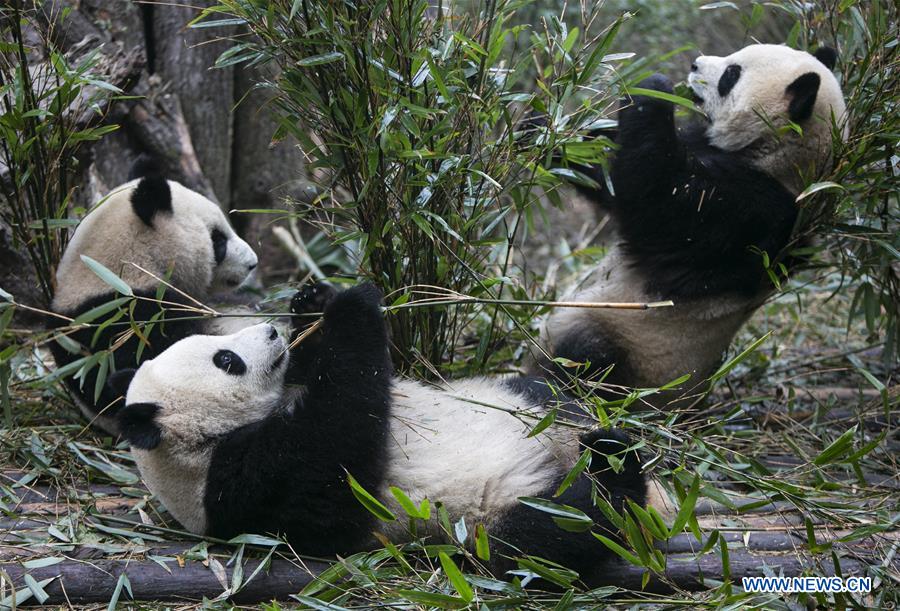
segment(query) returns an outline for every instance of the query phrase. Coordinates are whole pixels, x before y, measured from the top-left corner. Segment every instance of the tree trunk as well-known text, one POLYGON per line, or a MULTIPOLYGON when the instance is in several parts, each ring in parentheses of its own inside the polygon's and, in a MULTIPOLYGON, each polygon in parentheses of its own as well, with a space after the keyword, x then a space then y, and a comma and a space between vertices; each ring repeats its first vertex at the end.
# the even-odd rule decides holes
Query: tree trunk
POLYGON ((221 38, 234 33, 234 28, 223 27, 209 28, 190 28, 186 25, 200 14, 198 8, 205 8, 216 3, 205 0, 201 2, 192 2, 190 7, 162 3, 148 5, 151 9, 144 14, 151 19, 152 39, 148 45, 149 69, 168 85, 168 89, 187 103, 182 103, 182 111, 199 164, 208 178, 218 200, 225 209, 229 209, 231 200, 232 108, 235 103, 234 90, 234 70, 230 67, 219 69, 212 68, 219 55, 229 47, 229 43, 221 38))

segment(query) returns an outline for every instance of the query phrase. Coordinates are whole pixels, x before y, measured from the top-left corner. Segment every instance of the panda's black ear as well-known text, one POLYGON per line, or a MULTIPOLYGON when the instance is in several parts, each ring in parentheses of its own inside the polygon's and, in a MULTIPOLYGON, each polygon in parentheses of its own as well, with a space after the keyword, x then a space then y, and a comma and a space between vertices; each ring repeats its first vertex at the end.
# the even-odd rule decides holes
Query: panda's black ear
POLYGON ((135 160, 130 167, 128 177, 128 181, 150 176, 164 176, 163 170, 160 164, 151 156, 141 153, 135 160))
POLYGON ((161 438, 161 429, 155 421, 155 417, 161 408, 155 403, 133 403, 125 406, 118 413, 118 421, 122 437, 126 439, 132 447, 144 450, 152 450, 160 444, 161 438))
POLYGON ((137 370, 133 368, 127 368, 116 371, 108 377, 107 383, 112 390, 119 396, 126 396, 128 388, 137 370))
POLYGON ((156 214, 162 212, 172 212, 172 206, 171 192, 168 182, 161 175, 151 175, 141 179, 131 196, 131 204, 136 215, 149 227, 153 227, 153 219, 156 214))
POLYGON ((786 88, 785 92, 790 98, 788 109, 790 120, 796 123, 802 122, 809 118, 812 114, 821 80, 818 74, 814 72, 809 72, 802 75, 796 79, 786 88))
POLYGON ((812 54, 816 58, 830 70, 834 70, 837 60, 837 53, 835 49, 827 46, 821 46, 812 54))

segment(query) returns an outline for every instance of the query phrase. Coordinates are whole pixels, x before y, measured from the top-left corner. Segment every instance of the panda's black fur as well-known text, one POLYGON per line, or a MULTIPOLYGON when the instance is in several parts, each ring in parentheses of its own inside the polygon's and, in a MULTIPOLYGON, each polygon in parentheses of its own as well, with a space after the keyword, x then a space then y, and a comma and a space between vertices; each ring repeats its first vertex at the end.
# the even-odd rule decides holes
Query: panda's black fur
MULTIPOLYGON (((612 167, 612 179, 616 192, 614 204, 610 207, 623 247, 633 267, 640 268, 647 292, 680 299, 734 292, 749 296, 756 295, 768 280, 758 250, 776 255, 788 244, 797 215, 794 197, 777 180, 750 166, 740 157, 711 145, 699 125, 676 131, 672 103, 654 98, 637 96, 619 112, 618 147, 612 167), (648 164, 653 164, 653 180, 648 180, 648 164)), ((673 93, 671 82, 663 75, 656 75, 639 84, 643 88, 673 93)))
MULTIPOLYGON (((290 415, 280 414, 243 427, 220 439, 213 449, 205 499, 211 535, 230 537, 243 532, 279 532, 312 554, 346 553, 358 549, 374 526, 372 515, 357 501, 344 479, 349 471, 366 490, 379 489, 385 469, 392 366, 387 350, 387 335, 379 307, 380 293, 370 285, 340 295, 326 309, 322 332, 315 339, 315 351, 305 345, 303 359, 292 353, 287 379, 297 382, 301 372, 308 392, 290 415)), ((295 301, 294 309, 306 307, 295 301)))
MULTIPOLYGON (((388 339, 380 305, 381 293, 371 285, 362 285, 336 294, 324 285, 298 292, 291 306, 296 313, 324 311, 322 328, 292 350, 283 383, 302 383, 305 392, 293 399, 292 408, 278 410, 253 422, 202 438, 188 451, 209 452, 209 467, 204 470, 202 518, 193 524, 208 535, 227 538, 246 532, 283 534, 299 553, 322 555, 345 554, 377 545, 371 534, 375 529, 400 537, 384 523, 379 523, 354 496, 347 482, 348 473, 374 495, 395 483, 387 478, 391 470, 389 446, 398 440, 391 424, 399 393, 388 351, 388 339)), ((548 514, 510 500, 489 519, 488 533, 492 538, 492 570, 501 573, 516 566, 511 557, 529 553, 570 567, 592 582, 604 580, 598 569, 614 556, 588 532, 574 533, 560 529, 548 514)), ((630 445, 628 436, 619 431, 597 429, 575 437, 581 449, 590 448, 594 454, 590 474, 617 512, 623 510, 626 497, 643 506, 647 490, 636 451, 621 452, 630 445), (609 469, 605 454, 623 456, 623 470, 616 474, 609 469)), ((164 409, 154 404, 139 371, 119 418, 124 436, 130 441, 145 480, 165 500, 169 475, 154 480, 154 472, 166 458, 154 459, 155 453, 183 453, 173 445, 168 446, 164 409)), ((583 510, 595 521, 597 531, 616 538, 615 529, 593 503, 593 485, 584 473, 559 498, 552 497, 571 465, 557 467, 557 476, 541 490, 523 490, 521 495, 542 497, 583 510)), ((495 382, 522 397, 521 403, 557 405, 560 412, 577 419, 578 409, 549 390, 545 381, 535 378, 516 378, 495 382)), ((440 486, 458 468, 453 462, 415 465, 430 475, 425 486, 440 486)), ((521 475, 506 466, 491 476, 511 479, 521 475)), ((528 471, 533 456, 522 456, 517 468, 528 471)), ((479 449, 497 441, 488 437, 477 440, 479 449)), ((438 417, 440 404, 422 408, 438 417)), ((179 405, 171 409, 184 414, 191 406, 179 405)), ((485 498, 471 498, 471 505, 490 502, 485 498)), ((474 490, 453 490, 458 495, 475 494, 474 490)), ((452 434, 467 434, 465 424, 452 434)), ((189 477, 173 470, 173 478, 189 477)), ((166 383, 160 378, 149 385, 166 383)), ((433 502, 442 499, 428 494, 433 502)), ((477 417, 477 407, 469 415, 477 417)))

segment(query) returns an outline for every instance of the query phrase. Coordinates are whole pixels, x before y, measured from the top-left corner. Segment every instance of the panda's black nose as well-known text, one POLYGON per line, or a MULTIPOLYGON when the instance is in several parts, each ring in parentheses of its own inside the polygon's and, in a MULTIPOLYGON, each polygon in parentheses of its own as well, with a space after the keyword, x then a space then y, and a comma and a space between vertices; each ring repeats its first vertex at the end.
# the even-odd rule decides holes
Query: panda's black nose
POLYGON ((691 65, 691 70, 692 72, 696 72, 698 70, 698 66, 695 60, 691 65))
POLYGON ((257 267, 257 262, 248 265, 248 271, 251 271, 257 267))
POLYGON ((269 325, 270 329, 268 338, 273 341, 278 338, 278 333, 277 329, 273 326, 269 325))

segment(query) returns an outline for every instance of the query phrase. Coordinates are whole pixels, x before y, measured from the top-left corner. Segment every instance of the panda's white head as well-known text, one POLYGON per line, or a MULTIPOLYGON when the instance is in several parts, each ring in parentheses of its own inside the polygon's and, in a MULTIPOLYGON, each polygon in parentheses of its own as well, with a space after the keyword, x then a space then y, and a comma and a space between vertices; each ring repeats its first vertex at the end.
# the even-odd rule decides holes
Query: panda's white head
POLYGON ((84 301, 110 291, 109 287, 84 264, 79 256, 87 255, 115 272, 134 289, 154 289, 159 282, 130 263, 136 264, 162 278, 172 269, 170 283, 200 300, 215 290, 235 288, 244 281, 257 264, 257 257, 248 244, 237 236, 219 206, 202 195, 155 173, 116 188, 84 218, 76 230, 57 269, 54 310, 60 312, 75 311, 84 301))
POLYGON ((146 361, 136 370, 117 371, 114 383, 127 389, 125 405, 117 415, 120 432, 133 447, 142 450, 152 450, 163 444, 170 453, 186 455, 208 447, 215 439, 245 425, 258 421, 285 407, 284 379, 288 358, 284 341, 271 324, 259 324, 227 336, 192 335, 177 342, 153 359, 146 361))
POLYGON ((823 48, 811 54, 781 45, 754 44, 726 57, 699 56, 692 65, 688 82, 709 121, 707 136, 711 144, 726 151, 746 153, 755 166, 779 179, 792 193, 801 190, 804 182, 827 170, 831 159, 831 134, 832 118, 841 127, 845 122, 845 104, 840 86, 832 71, 837 57, 832 49, 823 48), (791 127, 791 123, 801 127, 802 135, 791 127))

